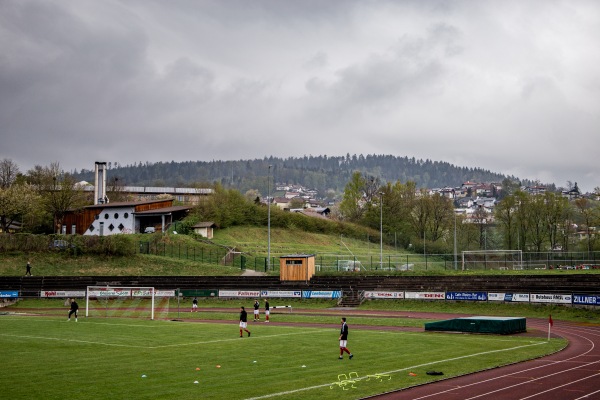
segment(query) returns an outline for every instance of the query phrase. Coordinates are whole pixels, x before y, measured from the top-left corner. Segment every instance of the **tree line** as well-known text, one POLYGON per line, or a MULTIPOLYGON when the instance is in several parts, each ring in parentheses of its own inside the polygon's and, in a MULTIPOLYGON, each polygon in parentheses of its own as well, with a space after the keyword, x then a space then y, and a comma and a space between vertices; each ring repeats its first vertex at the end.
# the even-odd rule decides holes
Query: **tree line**
MULTIPOLYGON (((355 171, 376 177, 383 182, 414 182, 418 188, 453 187, 469 180, 477 182, 500 182, 507 178, 513 181, 519 181, 516 177, 503 175, 479 168, 460 167, 444 162, 388 155, 347 155, 345 156, 312 156, 281 158, 275 157, 266 157, 262 159, 227 161, 216 160, 212 161, 162 162, 154 163, 140 162, 124 166, 117 162, 106 162, 111 177, 117 177, 123 185, 144 186, 207 187, 217 183, 227 188, 232 188, 244 193, 249 190, 256 189, 266 194, 268 177, 272 176, 276 183, 296 184, 316 190, 324 197, 327 192, 341 193, 355 171)), ((77 179, 93 182, 94 170, 84 170, 72 172, 77 179)), ((522 184, 529 185, 532 181, 522 180, 522 184)))
POLYGON ((340 219, 380 230, 388 243, 396 243, 419 252, 442 253, 453 253, 455 239, 458 250, 521 250, 529 252, 561 251, 600 251, 600 239, 596 233, 596 228, 600 223, 600 202, 583 197, 571 201, 558 193, 549 191, 541 195, 530 194, 506 181, 503 197, 490 214, 485 207, 477 207, 467 221, 466 215, 456 214, 454 201, 440 194, 418 189, 415 182, 381 183, 377 178, 355 172, 345 188, 343 198, 337 210, 340 219))
MULTIPOLYGON (((414 181, 384 181, 382 177, 355 170, 344 184, 341 201, 332 208, 331 219, 324 220, 281 211, 276 207, 271 207, 271 223, 273 227, 298 228, 308 231, 343 235, 377 242, 381 239, 387 244, 428 253, 452 253, 455 241, 458 250, 520 249, 525 251, 572 250, 596 251, 600 249, 596 228, 600 223, 600 203, 588 198, 580 198, 570 201, 558 193, 549 191, 542 195, 532 195, 522 191, 506 177, 503 182, 503 197, 494 210, 494 215, 488 215, 485 208, 479 207, 467 222, 463 215, 457 215, 452 200, 437 193, 433 194, 423 189, 414 181)), ((63 171, 57 162, 47 166, 37 166, 23 174, 12 160, 5 159, 0 162, 0 226, 5 233, 14 222, 22 223, 22 232, 51 233, 60 225, 66 212, 92 203, 93 199, 76 184, 80 179, 73 174, 63 171)), ((256 189, 247 191, 245 196, 240 190, 217 183, 210 184, 215 194, 195 209, 191 216, 178 227, 179 232, 191 231, 191 225, 202 220, 212 220, 221 228, 238 225, 266 226, 268 208, 256 189)), ((264 185, 273 185, 276 178, 272 175, 263 177, 264 185)), ((118 187, 109 185, 108 194, 118 195, 118 187)), ((266 158, 265 163, 273 161, 266 158)))

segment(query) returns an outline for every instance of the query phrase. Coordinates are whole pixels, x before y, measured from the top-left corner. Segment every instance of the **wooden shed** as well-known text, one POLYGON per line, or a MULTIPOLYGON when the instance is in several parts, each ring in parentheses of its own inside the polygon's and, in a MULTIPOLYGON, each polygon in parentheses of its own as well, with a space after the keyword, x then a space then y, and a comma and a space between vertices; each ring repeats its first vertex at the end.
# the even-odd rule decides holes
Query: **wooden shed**
POLYGON ((295 254, 293 255, 280 256, 280 281, 308 281, 315 273, 315 254, 295 254))
POLYGON ((192 229, 193 227, 195 233, 200 235, 206 238, 211 239, 213 238, 213 231, 217 226, 214 222, 210 221, 211 222, 200 222, 192 226, 192 229))

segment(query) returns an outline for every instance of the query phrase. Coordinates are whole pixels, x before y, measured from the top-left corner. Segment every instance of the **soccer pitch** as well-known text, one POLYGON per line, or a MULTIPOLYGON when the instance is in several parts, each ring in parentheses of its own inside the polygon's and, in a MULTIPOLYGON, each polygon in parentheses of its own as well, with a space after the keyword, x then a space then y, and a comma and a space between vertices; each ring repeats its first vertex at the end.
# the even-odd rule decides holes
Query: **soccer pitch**
MULTIPOLYGON (((352 326, 348 346, 355 356, 339 360, 338 329, 256 323, 248 323, 252 336, 240 338, 236 318, 238 313, 232 313, 232 323, 207 323, 125 318, 84 318, 80 315, 79 322, 67 322, 65 317, 0 315, 0 359, 2 363, 0 386, 5 399, 91 399, 95 398, 172 399, 323 399, 353 399, 531 358, 556 351, 565 346, 565 340, 510 336, 475 335, 409 332, 383 330, 362 330, 352 326), (431 370, 444 372, 444 376, 430 376, 425 373, 431 370)), ((324 317, 324 323, 338 324, 338 317, 324 317)))

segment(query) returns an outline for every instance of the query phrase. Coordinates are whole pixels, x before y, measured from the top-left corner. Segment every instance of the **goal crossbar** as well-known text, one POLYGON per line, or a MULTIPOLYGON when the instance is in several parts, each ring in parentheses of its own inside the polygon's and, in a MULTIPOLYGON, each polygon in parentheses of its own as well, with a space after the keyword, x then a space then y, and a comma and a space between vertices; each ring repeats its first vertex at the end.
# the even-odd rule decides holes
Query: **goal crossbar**
POLYGON ((89 317, 89 310, 90 298, 103 299, 109 300, 114 299, 151 298, 151 319, 154 320, 155 296, 156 291, 154 287, 138 287, 110 286, 87 286, 86 291, 86 312, 85 316, 89 317))

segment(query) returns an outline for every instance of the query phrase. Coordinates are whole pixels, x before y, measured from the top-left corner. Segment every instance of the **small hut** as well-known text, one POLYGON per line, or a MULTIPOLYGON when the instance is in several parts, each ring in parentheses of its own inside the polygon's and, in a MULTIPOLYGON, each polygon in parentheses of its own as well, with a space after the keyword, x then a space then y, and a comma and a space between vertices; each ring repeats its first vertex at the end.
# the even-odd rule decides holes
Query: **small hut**
POLYGON ((291 255, 280 256, 280 281, 304 281, 308 282, 315 273, 315 254, 295 254, 291 255))
POLYGON ((200 222, 191 227, 193 228, 195 233, 200 235, 208 239, 212 239, 213 237, 213 230, 218 226, 213 222, 200 222))

